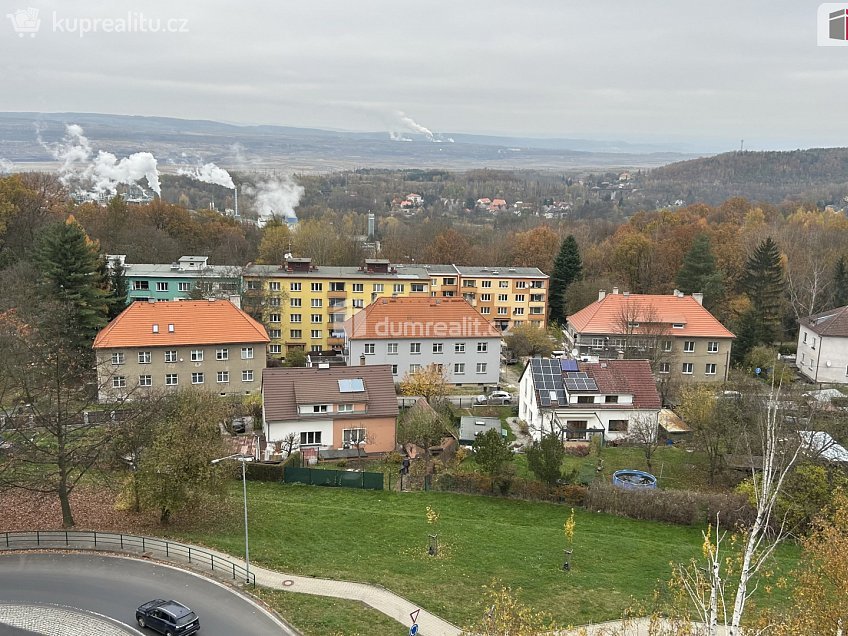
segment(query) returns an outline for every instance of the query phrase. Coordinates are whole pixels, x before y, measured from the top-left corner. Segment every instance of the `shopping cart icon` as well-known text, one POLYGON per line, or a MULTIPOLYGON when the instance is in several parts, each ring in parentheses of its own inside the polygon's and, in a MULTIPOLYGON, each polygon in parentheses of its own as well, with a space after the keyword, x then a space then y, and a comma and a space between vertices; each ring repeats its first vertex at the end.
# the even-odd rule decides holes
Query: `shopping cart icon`
POLYGON ((20 38, 24 38, 27 33, 33 39, 40 28, 41 22, 38 16, 39 10, 31 7, 26 9, 19 9, 13 13, 6 14, 12 23, 13 28, 20 38))

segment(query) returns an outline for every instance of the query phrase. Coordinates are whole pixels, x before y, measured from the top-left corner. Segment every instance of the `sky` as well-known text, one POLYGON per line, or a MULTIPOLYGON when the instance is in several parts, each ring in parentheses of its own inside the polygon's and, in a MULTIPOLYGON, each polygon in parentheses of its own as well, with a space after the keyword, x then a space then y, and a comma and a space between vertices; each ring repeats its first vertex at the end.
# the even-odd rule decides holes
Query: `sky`
POLYGON ((747 149, 785 149, 819 146, 848 146, 848 47, 818 47, 816 37, 818 3, 804 1, 714 0, 708 3, 661 1, 427 0, 195 1, 0 0, 0 111, 87 112, 164 116, 241 123, 369 131, 410 131, 399 113, 435 132, 685 143, 706 150, 738 148, 743 138, 747 149), (29 7, 38 9, 38 33, 16 33, 9 15, 29 7))

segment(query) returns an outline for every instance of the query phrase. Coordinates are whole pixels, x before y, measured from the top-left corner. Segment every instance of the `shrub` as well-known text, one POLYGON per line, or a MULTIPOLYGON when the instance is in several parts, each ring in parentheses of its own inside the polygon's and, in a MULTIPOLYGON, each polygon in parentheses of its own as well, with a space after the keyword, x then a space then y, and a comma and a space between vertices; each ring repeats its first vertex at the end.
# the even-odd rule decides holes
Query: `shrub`
POLYGON ((347 466, 347 460, 345 459, 340 459, 337 463, 337 467, 340 468, 346 468, 347 466))
POLYGON ((387 464, 391 464, 400 465, 403 460, 403 456, 399 452, 395 451, 391 451, 384 456, 383 461, 387 464))
POLYGON ((283 464, 284 467, 288 466, 295 467, 300 467, 302 462, 301 452, 297 451, 290 453, 290 454, 283 464))
POLYGON ((530 430, 529 425, 526 421, 522 420, 521 419, 518 423, 519 428, 520 432, 524 435, 528 435, 530 434, 530 430))
POLYGON ((248 480, 272 482, 279 482, 283 480, 283 464, 277 463, 272 464, 268 463, 257 463, 251 462, 246 464, 246 477, 248 480))

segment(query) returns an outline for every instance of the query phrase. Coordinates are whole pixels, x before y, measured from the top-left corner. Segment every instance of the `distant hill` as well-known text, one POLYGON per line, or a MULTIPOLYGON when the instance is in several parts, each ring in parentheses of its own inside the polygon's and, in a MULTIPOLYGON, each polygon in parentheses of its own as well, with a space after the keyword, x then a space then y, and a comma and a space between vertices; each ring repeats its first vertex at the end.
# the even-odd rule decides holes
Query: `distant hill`
POLYGON ((681 147, 671 144, 635 144, 577 139, 534 139, 443 133, 434 142, 419 134, 404 133, 405 141, 391 140, 387 132, 346 132, 268 125, 248 126, 201 120, 85 113, 0 112, 0 158, 17 163, 44 163, 52 160, 50 154, 38 141, 37 132, 46 143, 54 142, 61 138, 66 124, 80 124, 94 147, 121 156, 140 151, 151 151, 166 170, 169 163, 180 164, 211 160, 229 169, 273 169, 319 172, 360 167, 466 169, 470 168, 584 170, 653 167, 696 156, 676 151, 681 147))
POLYGON ((653 195, 674 199, 681 199, 688 203, 701 201, 715 205, 733 196, 743 196, 754 200, 777 203, 787 200, 807 200, 828 203, 839 202, 848 192, 848 148, 818 148, 805 150, 760 152, 754 151, 739 151, 679 162, 656 168, 644 175, 640 185, 653 195))

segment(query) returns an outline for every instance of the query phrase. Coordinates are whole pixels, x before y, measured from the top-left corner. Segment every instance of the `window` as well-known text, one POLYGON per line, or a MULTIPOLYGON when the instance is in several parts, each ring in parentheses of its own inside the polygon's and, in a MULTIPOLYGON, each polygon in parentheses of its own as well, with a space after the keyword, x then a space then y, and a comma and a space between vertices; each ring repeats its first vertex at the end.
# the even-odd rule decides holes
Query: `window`
POLYGON ((707 346, 707 352, 710 353, 717 353, 719 349, 719 345, 718 341, 708 341, 707 346))
POLYGON ((432 352, 435 354, 442 354, 443 352, 443 343, 433 343, 432 348, 432 352))
POLYGON ((523 294, 516 294, 514 298, 515 298, 515 302, 524 302, 525 300, 525 295, 523 294))
POLYGON ((250 280, 246 282, 247 290, 254 291, 256 291, 261 289, 261 281, 256 281, 250 280))
POLYGON ((516 307, 518 308, 514 308, 514 315, 524 315, 524 308, 516 307))
POLYGON ((311 323, 316 324, 321 324, 323 320, 323 315, 321 314, 311 314, 311 323))
POLYGON ((191 291, 191 284, 187 282, 179 282, 178 285, 178 291, 182 292, 186 292, 191 291))
POLYGON ((302 315, 298 313, 292 313, 294 314, 290 314, 290 322, 295 323, 300 323, 302 320, 302 315))
POLYGON ((322 337, 322 331, 320 330, 311 330, 311 339, 321 339, 322 337))
POLYGON ((300 292, 302 288, 302 284, 299 282, 294 282, 290 283, 290 291, 295 292, 300 292))
POLYGON ((352 286, 352 291, 355 293, 360 293, 364 292, 364 284, 362 283, 353 283, 352 286))
POLYGON ((392 375, 395 375, 395 377, 398 373, 398 366, 397 364, 393 364, 392 366, 391 364, 391 369, 392 375))
POLYGON ((683 351, 686 353, 690 353, 694 352, 695 348, 695 342, 693 341, 684 341, 684 346, 683 351))
POLYGON ((269 347, 269 353, 272 354, 281 354, 282 350, 282 348, 280 344, 270 344, 269 347))
POLYGON ((241 359, 254 359, 254 351, 253 347, 241 347, 241 359))
POLYGON ((685 374, 693 374, 693 363, 683 363, 682 366, 682 373, 685 374))
POLYGON ((814 336, 811 341, 811 348, 814 349, 816 348, 816 340, 814 336))
POLYGON ((294 329, 290 331, 290 337, 293 339, 301 339, 302 337, 302 330, 298 329, 294 329))
POLYGON ((487 371, 487 363, 483 362, 480 362, 476 363, 476 373, 481 374, 485 374, 487 371))
POLYGON ((354 408, 353 404, 339 404, 337 410, 340 413, 346 413, 353 412, 354 408))
POLYGON ((659 373, 663 374, 667 374, 670 373, 670 363, 666 362, 662 362, 659 366, 659 373))
POLYGON ((481 287, 484 288, 491 288, 492 286, 492 281, 490 280, 485 280, 481 281, 481 287))
POLYGON ((397 354, 398 352, 398 343, 388 343, 387 346, 387 353, 393 355, 397 354))
POLYGON ((484 293, 480 295, 480 298, 481 302, 487 302, 491 301, 491 294, 489 293, 484 293))
POLYGON ((274 339, 280 339, 281 337, 281 333, 282 333, 280 329, 269 329, 268 332, 269 338, 274 339))
POLYGON ((302 299, 300 298, 294 298, 294 297, 290 299, 290 307, 295 308, 300 308, 302 305, 302 299))
POLYGON ((577 403, 580 404, 593 404, 594 402, 594 396, 584 396, 580 395, 582 396, 577 396, 577 403))
POLYGON ((673 342, 670 340, 664 340, 662 343, 662 350, 665 352, 671 352, 673 348, 673 342))
POLYGON ((323 283, 318 282, 315 282, 311 283, 311 291, 314 292, 319 292, 323 290, 323 283))
POLYGON ((138 385, 142 387, 147 387, 152 386, 152 375, 139 375, 138 385))
POLYGON ((464 287, 476 287, 476 280, 472 279, 467 279, 463 280, 462 285, 464 287))
POLYGON ((403 284, 394 284, 393 287, 393 293, 398 294, 400 294, 404 293, 405 289, 405 285, 403 284))
POLYGON ((281 289, 281 285, 279 281, 273 281, 269 282, 269 291, 275 292, 279 292, 281 289))
POLYGON ((526 281, 516 281, 515 285, 516 289, 524 289, 528 286, 527 285, 526 281))
POLYGON ((270 298, 268 299, 268 303, 269 307, 280 307, 281 303, 280 298, 270 298))
POLYGON ((624 349, 626 344, 626 343, 625 339, 621 338, 614 338, 612 341, 612 346, 615 348, 620 349, 624 349))
POLYGON ((178 385, 178 374, 166 374, 165 378, 165 382, 166 386, 174 386, 178 385))
POLYGON ((461 342, 459 342, 454 344, 454 352, 458 354, 462 354, 465 353, 466 349, 466 344, 461 342))
POLYGON ((137 291, 142 290, 149 290, 149 281, 143 280, 134 280, 133 283, 133 290, 137 291))
POLYGON ((137 355, 139 365, 140 364, 147 364, 151 363, 151 351, 140 351, 137 355))
POLYGON ((242 381, 245 382, 252 382, 254 379, 254 374, 253 370, 243 370, 242 373, 242 381))
POLYGON ((531 294, 530 297, 530 302, 544 302, 544 295, 542 294, 531 294))
POLYGON ((707 363, 705 366, 705 374, 708 375, 716 375, 717 369, 717 365, 714 363, 707 363))
POLYGON ((216 360, 223 361, 228 360, 228 348, 217 348, 216 351, 216 360))
POLYGON ((571 440, 585 440, 587 436, 587 421, 567 421, 566 426, 566 439, 571 440))
POLYGON ((605 403, 609 404, 613 404, 618 403, 619 399, 619 395, 606 395, 605 398, 605 403))
POLYGON ((410 343, 410 353, 413 354, 420 354, 421 352, 421 343, 419 342, 412 342, 414 343, 410 343))
POLYGON ((345 283, 343 282, 331 281, 329 290, 335 292, 345 292, 345 283))
POLYGON ((498 307, 497 310, 497 314, 500 315, 508 315, 508 307, 498 307))
POLYGON ((592 348, 595 349, 599 349, 603 348, 604 344, 604 338, 593 338, 592 341, 592 348))
POLYGON ((204 382, 204 376, 203 372, 193 372, 192 375, 192 384, 203 384, 204 382))
POLYGON ((409 286, 411 287, 411 292, 424 292, 425 290, 425 284, 421 283, 413 283, 409 286))
POLYGON ((411 374, 419 372, 421 369, 421 365, 419 364, 413 364, 409 365, 409 373, 411 374))
POLYGON ((217 374, 217 382, 220 383, 228 383, 229 381, 229 372, 227 371, 218 371, 217 374))
POLYGON ((456 285, 456 278, 443 278, 442 280, 442 284, 446 286, 451 286, 456 285))
POLYGON ((112 388, 126 388, 126 376, 113 376, 112 381, 112 388))
POLYGON ((322 307, 323 302, 321 298, 313 298, 311 301, 311 307, 315 308, 319 308, 322 307))
POLYGON ((539 315, 543 314, 544 308, 542 307, 531 307, 530 310, 530 314, 533 315, 539 315))
POLYGON ((161 292, 168 291, 169 286, 169 282, 161 282, 161 281, 156 283, 156 290, 161 292))
POLYGON ((203 362, 203 350, 192 350, 190 354, 190 358, 192 362, 203 362))
POLYGON ((330 407, 326 404, 323 404, 319 405, 313 405, 312 409, 312 413, 327 413, 329 408, 330 407))
POLYGON ((455 375, 458 375, 465 374, 465 363, 456 363, 454 364, 454 368, 453 370, 455 375))
POLYGON ((364 300, 362 299, 353 299, 352 302, 352 307, 354 308, 358 308, 360 309, 364 307, 364 300))
POLYGON ((120 365, 124 364, 125 360, 125 354, 122 352, 116 352, 111 355, 113 365, 120 365))
POLYGON ((488 352, 488 343, 486 342, 478 342, 477 345, 477 352, 480 353, 484 353, 488 352))
POLYGON ((376 283, 372 285, 372 288, 373 292, 378 293, 382 293, 384 290, 384 285, 381 283, 376 283))
POLYGON ((508 298, 508 295, 506 294, 498 294, 497 298, 498 302, 507 302, 508 298))
POLYGON ((364 346, 364 354, 367 355, 371 355, 375 354, 375 344, 373 343, 365 343, 364 346))
POLYGON ((499 283, 499 288, 508 288, 509 286, 509 281, 505 280, 500 280, 499 283))
POLYGON ((481 314, 485 315, 489 315, 490 313, 491 308, 489 307, 481 307, 480 310, 481 314))
POLYGON ((300 445, 317 445, 321 444, 321 439, 322 431, 311 431, 309 432, 300 432, 300 445))
POLYGON ((673 323, 672 326, 675 329, 682 329, 686 326, 682 323, 673 323))
POLYGON ((343 429, 343 443, 349 445, 363 444, 366 440, 366 429, 362 428, 357 428, 353 429, 343 429))
POLYGON ((167 363, 177 363, 177 350, 166 350, 164 353, 164 361, 167 363))
POLYGON ((279 313, 273 313, 269 314, 269 322, 273 323, 277 323, 281 322, 281 314, 279 313))
POLYGON ((628 428, 629 420, 610 420, 608 427, 609 432, 627 432, 628 428))

